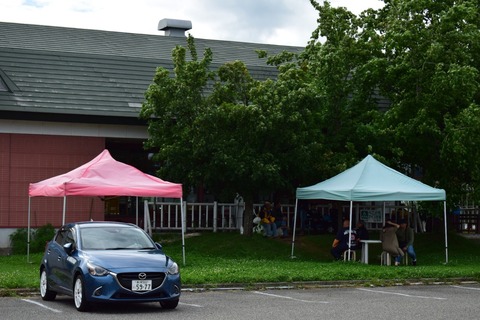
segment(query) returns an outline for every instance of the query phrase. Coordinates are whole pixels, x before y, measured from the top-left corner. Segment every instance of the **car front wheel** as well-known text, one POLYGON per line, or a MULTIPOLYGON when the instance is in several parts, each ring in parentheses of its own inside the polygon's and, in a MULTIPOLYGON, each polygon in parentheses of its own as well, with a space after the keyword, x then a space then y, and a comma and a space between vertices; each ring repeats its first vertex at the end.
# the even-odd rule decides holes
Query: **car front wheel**
POLYGON ((175 309, 177 306, 179 302, 179 299, 174 299, 176 300, 172 300, 160 301, 160 303, 161 307, 165 309, 175 309))
POLYGON ((86 300, 85 293, 85 287, 82 275, 78 275, 75 279, 73 292, 73 296, 76 309, 79 311, 86 311, 89 309, 90 305, 86 300))
POLYGON ((40 290, 41 298, 46 301, 50 301, 55 299, 57 293, 53 291, 49 290, 48 285, 47 275, 45 270, 44 268, 41 272, 40 279, 40 290))

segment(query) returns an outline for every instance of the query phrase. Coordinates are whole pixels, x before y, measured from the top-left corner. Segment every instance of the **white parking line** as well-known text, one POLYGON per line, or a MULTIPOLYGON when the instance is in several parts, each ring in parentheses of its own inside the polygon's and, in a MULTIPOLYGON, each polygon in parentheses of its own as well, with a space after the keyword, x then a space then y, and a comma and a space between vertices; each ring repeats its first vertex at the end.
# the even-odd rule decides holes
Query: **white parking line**
POLYGON ((471 290, 476 290, 480 291, 480 288, 468 287, 460 286, 452 285, 452 287, 464 289, 471 290))
POLYGON ((406 294, 394 292, 383 291, 360 288, 356 288, 359 290, 376 293, 387 294, 396 295, 414 298, 428 299, 441 300, 448 300, 445 298, 437 297, 419 296, 406 294))
POLYGON ((23 301, 38 305, 39 306, 56 313, 62 313, 62 311, 55 309, 49 307, 41 303, 27 299, 22 299, 23 301))
POLYGON ((266 293, 265 292, 253 291, 253 293, 261 295, 269 296, 278 298, 282 298, 296 301, 310 303, 322 303, 326 304, 330 302, 324 301, 319 301, 303 300, 290 297, 266 293))
POLYGON ((179 304, 187 306, 190 306, 199 308, 203 308, 203 306, 194 304, 190 304, 181 302, 179 302, 179 304))

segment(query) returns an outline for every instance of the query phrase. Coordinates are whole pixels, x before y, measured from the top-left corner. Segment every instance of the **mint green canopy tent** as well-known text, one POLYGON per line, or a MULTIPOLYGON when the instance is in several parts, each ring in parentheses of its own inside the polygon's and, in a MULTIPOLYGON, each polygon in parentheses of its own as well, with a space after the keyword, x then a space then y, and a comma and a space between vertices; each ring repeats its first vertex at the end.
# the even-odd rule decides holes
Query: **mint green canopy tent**
POLYGON ((294 225, 292 243, 292 258, 294 250, 296 222, 298 202, 299 199, 323 199, 350 202, 350 222, 352 219, 353 201, 361 202, 372 201, 444 201, 445 239, 446 264, 448 262, 447 218, 446 215, 446 194, 445 190, 431 187, 417 180, 411 178, 385 165, 378 161, 370 155, 369 155, 356 165, 333 177, 317 184, 310 186, 301 188, 297 188, 294 225))

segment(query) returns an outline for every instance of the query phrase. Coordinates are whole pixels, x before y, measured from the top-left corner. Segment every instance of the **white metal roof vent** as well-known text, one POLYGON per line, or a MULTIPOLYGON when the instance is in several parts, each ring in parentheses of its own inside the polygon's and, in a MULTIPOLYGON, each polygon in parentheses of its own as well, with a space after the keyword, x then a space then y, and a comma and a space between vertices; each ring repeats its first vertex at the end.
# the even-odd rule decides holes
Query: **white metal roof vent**
POLYGON ((192 22, 188 20, 184 20, 172 19, 165 18, 165 19, 160 20, 158 24, 158 30, 163 31, 165 32, 165 36, 185 37, 185 32, 188 30, 192 29, 192 22))

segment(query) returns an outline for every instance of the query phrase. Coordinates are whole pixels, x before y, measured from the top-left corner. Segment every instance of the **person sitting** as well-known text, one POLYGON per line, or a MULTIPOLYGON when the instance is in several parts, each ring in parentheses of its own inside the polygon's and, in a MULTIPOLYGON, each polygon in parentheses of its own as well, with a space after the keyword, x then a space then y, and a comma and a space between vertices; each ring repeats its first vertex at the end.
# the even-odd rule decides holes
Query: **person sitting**
POLYGON ((278 236, 282 236, 282 232, 281 227, 283 219, 284 214, 282 210, 282 207, 280 202, 276 201, 274 204, 274 207, 272 211, 272 215, 274 218, 274 224, 276 225, 277 233, 278 236))
POLYGON ((261 219, 261 223, 264 229, 264 236, 269 237, 273 237, 277 235, 277 228, 275 223, 275 219, 272 214, 272 207, 270 202, 266 201, 265 202, 259 214, 259 216, 261 219))
POLYGON ((404 253, 399 246, 398 240, 396 234, 397 229, 400 228, 398 224, 394 223, 390 220, 387 220, 380 234, 380 239, 382 242, 382 250, 392 255, 395 259, 395 264, 397 267, 401 263, 404 253))
POLYGON ((289 233, 288 226, 288 218, 286 214, 284 214, 282 218, 280 226, 278 227, 279 233, 282 238, 288 237, 289 233))
POLYGON ((399 246, 403 252, 408 254, 411 257, 413 266, 416 266, 417 261, 416 258, 416 254, 413 246, 414 238, 414 232, 412 228, 407 225, 407 221, 404 219, 399 220, 399 228, 396 232, 397 240, 398 238, 399 246))
POLYGON ((363 220, 359 220, 357 224, 356 230, 358 241, 363 240, 369 240, 369 235, 368 231, 365 226, 365 224, 363 220))
POLYGON ((343 222, 343 227, 338 231, 336 236, 332 244, 331 253, 336 260, 340 260, 343 253, 347 250, 357 250, 357 234, 355 229, 350 230, 350 220, 346 219, 343 222))

